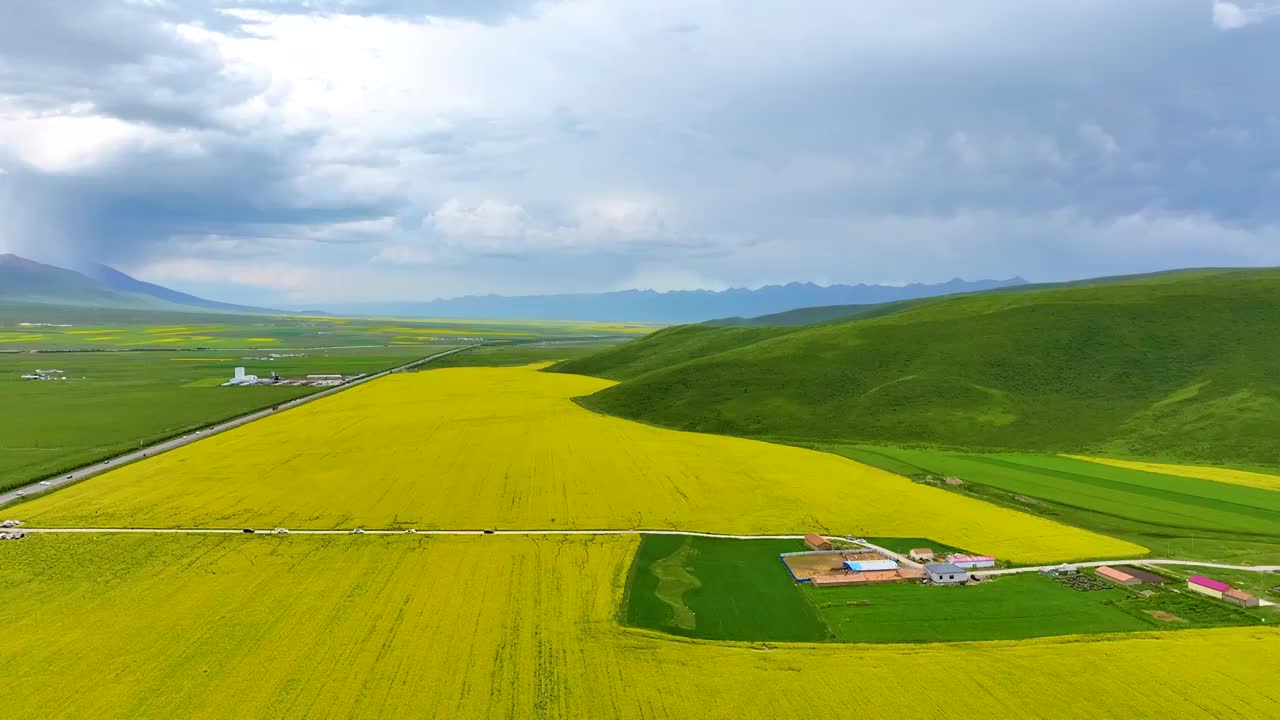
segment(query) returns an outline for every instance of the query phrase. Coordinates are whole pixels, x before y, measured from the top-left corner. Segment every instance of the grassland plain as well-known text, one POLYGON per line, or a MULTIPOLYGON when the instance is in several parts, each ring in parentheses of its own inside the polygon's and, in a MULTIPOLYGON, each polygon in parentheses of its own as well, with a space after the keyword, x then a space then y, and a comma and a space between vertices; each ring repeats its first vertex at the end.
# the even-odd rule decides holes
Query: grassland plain
POLYGON ((993 717, 1073 720, 1082 717, 1143 719, 1266 718, 1280 715, 1280 634, 1271 629, 1235 629, 991 643, 908 645, 754 645, 683 640, 618 627, 614 619, 636 539, 624 537, 288 537, 111 535, 94 537, 45 535, 0 545, 0 621, 6 629, 0 648, 0 704, 15 718, 638 718, 660 719, 765 717, 778 720, 849 717, 850 699, 823 678, 840 678, 877 691, 857 696, 857 714, 869 718, 967 718, 977 706, 993 717), (921 692, 922 680, 964 689, 961 704, 952 692, 921 692))
POLYGON ((139 352, 24 354, 0 354, 0 462, 0 491, 125 452, 225 419, 315 392, 315 387, 222 388, 217 385, 231 377, 234 366, 246 366, 250 372, 264 376, 273 371, 288 378, 314 373, 362 374, 386 369, 456 346, 448 344, 412 347, 385 347, 277 352, 275 358, 265 351, 139 352), (67 381, 26 381, 20 377, 39 368, 64 370, 67 381))
POLYGON ((924 448, 898 448, 881 446, 822 444, 816 447, 910 477, 956 492, 1145 545, 1159 556, 1237 563, 1280 564, 1280 493, 1260 488, 1055 456, 1020 453, 963 453, 924 448), (966 483, 961 486, 945 486, 940 477, 957 476, 966 483))
POLYGON ((635 336, 653 331, 659 326, 639 323, 600 323, 561 321, 501 321, 442 319, 390 319, 292 315, 278 316, 132 310, 117 310, 32 304, 0 304, 0 351, 67 349, 95 350, 124 347, 148 349, 345 347, 373 345, 415 345, 480 338, 492 340, 535 340, 539 338, 602 338, 635 336))
POLYGON ((734 438, 671 431, 587 412, 569 400, 605 387, 609 381, 519 368, 454 368, 396 375, 120 469, 20 506, 22 518, 34 525, 98 527, 333 527, 561 529, 673 529, 742 534, 793 533, 817 529, 845 534, 925 536, 1024 562, 1141 555, 1145 548, 916 484, 892 474, 830 454, 734 438))

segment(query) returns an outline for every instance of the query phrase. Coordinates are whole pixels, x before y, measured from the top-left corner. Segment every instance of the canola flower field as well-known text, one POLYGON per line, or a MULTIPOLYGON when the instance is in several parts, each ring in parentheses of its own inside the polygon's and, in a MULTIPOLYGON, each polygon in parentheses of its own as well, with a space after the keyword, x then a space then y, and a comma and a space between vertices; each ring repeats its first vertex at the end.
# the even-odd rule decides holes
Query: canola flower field
POLYGON ((590 413, 570 400, 609 386, 608 380, 538 372, 535 367, 451 368, 392 376, 115 471, 21 506, 22 518, 35 527, 226 527, 479 529, 673 529, 734 534, 798 533, 811 530, 880 537, 925 537, 1018 562, 1041 562, 1100 557, 1135 557, 1147 553, 1143 547, 939 490, 835 455, 728 437, 677 432, 590 413))
POLYGON ((1175 719, 1280 717, 1280 632, 1270 627, 1008 642, 928 645, 752 645, 679 640, 618 626, 616 616, 635 537, 523 537, 80 535, 36 535, 20 543, 0 543, 1 706, 13 717, 246 718, 673 718, 969 718, 978 706, 986 716, 1051 720, 1084 718, 1175 719), (845 683, 875 690, 855 695, 840 689, 845 683))
POLYGON ((1213 481, 1268 490, 1280 490, 1280 475, 1276 475, 1230 468, 1132 461, 1073 455, 1067 455, 1069 458, 1146 472, 1213 481))

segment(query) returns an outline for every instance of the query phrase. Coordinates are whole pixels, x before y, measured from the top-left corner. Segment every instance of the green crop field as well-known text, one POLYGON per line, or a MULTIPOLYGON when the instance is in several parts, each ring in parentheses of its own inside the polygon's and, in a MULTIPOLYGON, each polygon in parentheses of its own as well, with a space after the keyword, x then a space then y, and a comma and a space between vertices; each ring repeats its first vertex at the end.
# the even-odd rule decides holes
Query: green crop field
MULTIPOLYGON (((875 643, 913 643, 1024 639, 1064 635, 1275 624, 1280 618, 1268 609, 1246 610, 1182 590, 1176 580, 1165 587, 1148 586, 1081 591, 1035 573, 1002 576, 974 586, 938 587, 915 582, 820 588, 792 581, 777 555, 804 549, 798 540, 742 540, 672 536, 644 536, 630 573, 622 619, 626 624, 686 637, 760 642, 794 640, 875 643), (1156 613, 1167 613, 1177 619, 1162 621, 1156 613)), ((951 549, 921 538, 880 538, 872 541, 892 549, 931 546, 937 551, 951 549)))
POLYGON ((924 444, 966 449, 1085 453, 1216 464, 1280 466, 1280 377, 1273 368, 1280 353, 1280 270, 1186 272, 1078 286, 954 296, 893 306, 887 314, 816 325, 781 327, 682 326, 557 366, 556 370, 608 377, 622 382, 582 401, 590 409, 673 428, 770 439, 821 440, 851 444, 924 444))
POLYGON ((1131 541, 1150 548, 1154 556, 1199 559, 1236 563, 1280 564, 1280 493, 1263 489, 1121 468, 1056 456, 1025 454, 978 454, 914 448, 820 444, 816 447, 950 490, 1131 541), (943 476, 959 477, 966 484, 952 487, 941 482, 943 476))
POLYGON ((722 640, 778 641, 816 641, 828 639, 829 633, 778 559, 779 553, 804 549, 803 544, 793 540, 734 540, 714 538, 645 535, 632 566, 623 617, 627 624, 689 637, 722 640))
POLYGON ((1058 635, 1154 630, 1154 621, 1145 621, 1107 603, 1127 593, 1119 589, 1086 592, 1073 589, 1034 573, 1003 577, 974 586, 940 587, 916 583, 890 583, 860 587, 815 588, 803 584, 803 593, 817 609, 837 640, 848 642, 928 642, 982 640, 1009 640, 1058 635))
POLYGON ((239 366, 263 377, 273 371, 285 378, 315 373, 364 374, 390 368, 456 346, 442 343, 429 346, 277 351, 125 352, 79 352, 0 354, 0 474, 1 491, 245 413, 317 391, 310 387, 218 387, 239 366), (30 381, 20 377, 37 369, 58 369, 66 372, 66 381, 30 381))
POLYGON ((605 323, 558 321, 497 321, 450 319, 393 319, 290 315, 279 316, 106 309, 49 305, 0 303, 0 352, 59 349, 97 350, 127 347, 143 349, 206 348, 236 349, 321 348, 381 345, 390 346, 472 342, 480 339, 494 341, 527 341, 549 338, 592 340, 627 337, 650 332, 659 326, 640 323, 605 323))

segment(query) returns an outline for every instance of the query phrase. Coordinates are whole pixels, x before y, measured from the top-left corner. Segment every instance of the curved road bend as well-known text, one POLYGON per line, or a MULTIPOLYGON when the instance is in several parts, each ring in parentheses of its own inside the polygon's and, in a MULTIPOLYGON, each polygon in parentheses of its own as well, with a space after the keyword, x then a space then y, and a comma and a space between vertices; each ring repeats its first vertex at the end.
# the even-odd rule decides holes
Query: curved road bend
POLYGON ((199 429, 185 435, 168 440, 66 473, 35 482, 0 494, 0 508, 21 497, 51 492, 61 486, 77 482, 114 468, 195 442, 205 437, 241 426, 279 412, 327 397, 355 386, 381 378, 393 373, 408 370, 436 359, 476 347, 484 343, 476 343, 434 354, 403 365, 359 378, 346 383, 214 425, 199 429))

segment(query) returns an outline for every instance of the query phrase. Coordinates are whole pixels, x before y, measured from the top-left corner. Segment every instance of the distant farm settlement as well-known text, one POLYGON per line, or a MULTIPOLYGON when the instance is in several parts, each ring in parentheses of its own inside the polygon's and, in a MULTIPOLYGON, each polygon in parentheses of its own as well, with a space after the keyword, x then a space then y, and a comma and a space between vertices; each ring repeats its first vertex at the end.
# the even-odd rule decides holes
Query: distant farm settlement
POLYGON ((340 385, 363 376, 363 374, 357 375, 325 374, 309 374, 302 378, 285 378, 278 375, 273 371, 265 378, 254 374, 248 374, 245 367, 236 367, 232 378, 221 384, 225 387, 250 386, 298 386, 331 387, 340 385))
POLYGON ((945 562, 917 562, 933 560, 935 555, 931 548, 913 548, 907 557, 858 541, 837 540, 843 548, 835 548, 830 540, 815 533, 807 533, 804 538, 807 551, 781 553, 780 560, 796 583, 809 583, 815 587, 827 587, 909 581, 918 581, 940 585, 960 584, 977 581, 969 573, 969 569, 990 568, 995 567, 995 557, 948 554, 945 562))

